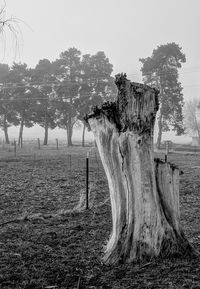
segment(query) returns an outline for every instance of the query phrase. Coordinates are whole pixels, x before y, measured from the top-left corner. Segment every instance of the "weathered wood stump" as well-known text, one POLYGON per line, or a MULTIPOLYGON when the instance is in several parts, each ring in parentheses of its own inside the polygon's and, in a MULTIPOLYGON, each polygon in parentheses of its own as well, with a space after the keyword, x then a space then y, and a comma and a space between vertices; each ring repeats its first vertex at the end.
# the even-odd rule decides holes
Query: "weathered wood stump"
POLYGON ((180 255, 193 252, 193 250, 183 233, 180 227, 179 198, 179 170, 176 166, 158 159, 154 160, 153 151, 153 132, 156 114, 159 107, 157 90, 145 85, 131 82, 126 79, 126 75, 122 74, 116 76, 116 84, 118 87, 118 94, 117 101, 113 103, 104 103, 101 108, 95 107, 92 112, 84 118, 89 125, 94 134, 101 158, 107 177, 109 186, 112 212, 112 222, 113 226, 111 236, 106 248, 104 259, 105 263, 114 264, 120 262, 127 262, 160 256, 166 256, 176 254, 180 255))

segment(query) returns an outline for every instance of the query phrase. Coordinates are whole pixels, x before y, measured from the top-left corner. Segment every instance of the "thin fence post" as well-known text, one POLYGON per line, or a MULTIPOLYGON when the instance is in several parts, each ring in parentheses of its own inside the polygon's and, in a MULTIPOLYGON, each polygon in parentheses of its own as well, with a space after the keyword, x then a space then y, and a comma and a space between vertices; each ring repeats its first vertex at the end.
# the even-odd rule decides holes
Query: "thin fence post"
POLYGON ((40 140, 41 139, 37 138, 38 146, 39 151, 40 149, 40 140))
POLYGON ((89 152, 87 152, 86 163, 86 210, 89 209, 89 152))
POLYGON ((71 154, 69 154, 69 159, 70 171, 71 172, 72 165, 71 154))
POLYGON ((16 141, 14 139, 14 155, 16 158, 16 141))
POLYGON ((56 147, 58 151, 58 139, 56 137, 56 147))

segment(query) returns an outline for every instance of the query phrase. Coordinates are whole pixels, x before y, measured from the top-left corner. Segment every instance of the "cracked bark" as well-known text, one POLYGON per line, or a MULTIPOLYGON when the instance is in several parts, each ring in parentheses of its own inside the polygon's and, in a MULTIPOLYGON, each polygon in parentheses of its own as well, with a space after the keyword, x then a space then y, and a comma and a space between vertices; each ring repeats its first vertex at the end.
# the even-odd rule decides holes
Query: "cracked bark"
POLYGON ((159 107, 157 90, 142 84, 129 82, 126 78, 126 74, 116 75, 116 84, 118 87, 118 94, 117 101, 104 103, 101 108, 94 107, 92 112, 85 117, 86 122, 93 131, 100 155, 107 177, 109 186, 112 212, 112 232, 105 251, 104 261, 109 264, 115 264, 121 262, 131 262, 136 260, 147 259, 158 256, 195 254, 193 249, 187 240, 180 226, 179 199, 179 169, 175 166, 169 163, 164 162, 159 159, 154 160, 153 151, 153 130, 155 121, 156 113, 159 107))

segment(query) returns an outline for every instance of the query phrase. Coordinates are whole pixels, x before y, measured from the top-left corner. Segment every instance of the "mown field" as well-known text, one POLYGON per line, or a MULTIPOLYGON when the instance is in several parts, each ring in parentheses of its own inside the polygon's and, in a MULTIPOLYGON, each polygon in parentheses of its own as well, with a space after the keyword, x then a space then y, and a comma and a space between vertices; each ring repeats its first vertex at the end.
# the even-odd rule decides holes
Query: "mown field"
MULTIPOLYGON (((7 150, 0 150, 0 288, 39 288, 43 289, 68 288, 153 288, 200 288, 200 258, 190 259, 176 259, 154 260, 149 263, 143 263, 115 266, 105 266, 101 260, 104 246, 108 240, 111 228, 111 210, 108 198, 108 186, 102 166, 95 148, 90 153, 90 210, 85 210, 84 198, 85 188, 85 162, 86 152, 91 148, 74 147, 70 149, 62 148, 57 151, 55 147, 38 150, 34 149, 30 150, 23 149, 14 156, 12 149, 7 150)), ((182 154, 170 154, 169 159, 180 167, 184 174, 181 176, 180 193, 181 223, 188 238, 195 248, 200 251, 200 155, 182 154)))

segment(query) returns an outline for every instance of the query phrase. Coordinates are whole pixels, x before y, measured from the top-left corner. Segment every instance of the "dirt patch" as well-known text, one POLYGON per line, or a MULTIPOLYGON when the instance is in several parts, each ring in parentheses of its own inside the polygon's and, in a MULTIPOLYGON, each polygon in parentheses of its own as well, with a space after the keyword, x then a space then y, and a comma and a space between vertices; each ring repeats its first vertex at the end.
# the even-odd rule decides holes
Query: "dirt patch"
MULTIPOLYGON (((78 288, 186 288, 200 288, 200 259, 168 259, 162 260, 158 259, 148 263, 113 266, 105 266, 101 261, 104 246, 108 240, 111 228, 111 209, 108 199, 108 187, 102 165, 93 152, 90 161, 90 179, 91 193, 94 197, 93 207, 89 210, 72 210, 79 204, 81 195, 85 192, 85 158, 81 149, 81 154, 71 152, 71 164, 68 155, 48 155, 35 159, 29 157, 17 159, 11 157, 8 162, 5 158, 0 160, 0 172, 1 176, 0 191, 0 248, 0 288, 78 288)), ((195 248, 200 251, 200 170, 200 158, 190 155, 170 154, 169 159, 181 168, 184 173, 181 177, 180 199, 181 213, 181 223, 188 238, 195 248)))

